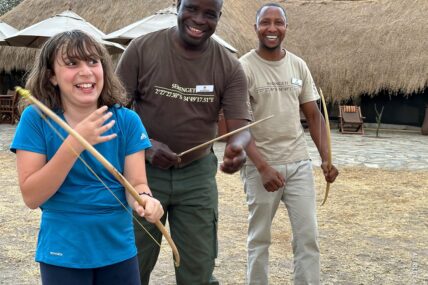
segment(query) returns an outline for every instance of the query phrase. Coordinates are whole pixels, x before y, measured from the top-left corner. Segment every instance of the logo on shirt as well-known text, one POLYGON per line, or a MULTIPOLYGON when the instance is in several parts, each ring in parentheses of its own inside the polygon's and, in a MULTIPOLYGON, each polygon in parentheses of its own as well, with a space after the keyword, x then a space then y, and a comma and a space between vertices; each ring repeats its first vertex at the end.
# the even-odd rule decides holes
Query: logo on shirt
POLYGON ((293 85, 302 86, 303 83, 301 79, 293 78, 292 78, 291 82, 293 85))
POLYGON ((145 140, 147 137, 145 133, 142 133, 140 139, 141 140, 145 140))
POLYGON ((52 252, 51 250, 50 255, 57 256, 63 256, 63 253, 59 252, 52 252))
POLYGON ((213 92, 214 90, 214 86, 212 85, 196 85, 196 93, 198 93, 213 92))

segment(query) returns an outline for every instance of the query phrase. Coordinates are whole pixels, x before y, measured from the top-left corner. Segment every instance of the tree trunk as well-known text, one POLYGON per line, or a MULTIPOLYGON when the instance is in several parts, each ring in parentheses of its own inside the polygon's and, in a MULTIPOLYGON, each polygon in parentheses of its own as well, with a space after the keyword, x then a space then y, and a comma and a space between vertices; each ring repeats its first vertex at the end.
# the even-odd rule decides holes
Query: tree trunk
POLYGON ((425 115, 424 120, 422 125, 421 130, 422 135, 428 135, 428 104, 425 109, 425 115))

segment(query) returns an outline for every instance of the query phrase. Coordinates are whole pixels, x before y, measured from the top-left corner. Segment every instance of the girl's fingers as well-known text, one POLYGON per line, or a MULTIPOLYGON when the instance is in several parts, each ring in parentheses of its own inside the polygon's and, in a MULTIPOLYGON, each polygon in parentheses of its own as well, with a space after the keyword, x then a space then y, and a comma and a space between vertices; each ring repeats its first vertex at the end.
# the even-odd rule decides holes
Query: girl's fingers
POLYGON ((101 133, 103 133, 107 131, 112 128, 115 123, 115 120, 111 120, 110 122, 106 124, 101 126, 100 129, 101 133))
POLYGON ((97 132, 100 138, 100 142, 104 142, 112 139, 116 137, 117 136, 116 134, 112 134, 103 136, 102 135, 113 127, 115 123, 115 120, 112 120, 106 124, 104 123, 113 116, 112 112, 105 112, 108 110, 107 106, 102 106, 93 113, 95 113, 97 117, 95 121, 97 128, 97 132))
POLYGON ((143 207, 142 208, 136 200, 134 203, 134 208, 137 213, 142 217, 144 217, 145 211, 143 207))
POLYGON ((106 124, 104 125, 99 128, 99 138, 100 142, 104 142, 112 139, 116 137, 118 135, 115 133, 107 135, 102 135, 110 129, 112 128, 115 123, 115 120, 113 120, 106 124))
POLYGON ((117 134, 110 134, 112 135, 100 136, 99 138, 99 142, 97 143, 100 143, 108 141, 113 139, 117 137, 117 134))
POLYGON ((88 118, 89 121, 95 122, 99 121, 102 117, 111 112, 106 113, 108 109, 108 107, 106 106, 102 106, 93 112, 88 118))
POLYGON ((99 108, 94 112, 99 115, 103 115, 108 109, 108 107, 107 106, 103 106, 99 108))
POLYGON ((96 125, 97 126, 103 126, 106 121, 113 115, 112 112, 105 112, 106 110, 102 113, 98 113, 99 109, 95 112, 95 119, 94 117, 93 121, 96 125))
POLYGON ((113 115, 112 112, 106 112, 108 113, 104 113, 102 117, 100 118, 102 123, 104 123, 106 121, 113 115))

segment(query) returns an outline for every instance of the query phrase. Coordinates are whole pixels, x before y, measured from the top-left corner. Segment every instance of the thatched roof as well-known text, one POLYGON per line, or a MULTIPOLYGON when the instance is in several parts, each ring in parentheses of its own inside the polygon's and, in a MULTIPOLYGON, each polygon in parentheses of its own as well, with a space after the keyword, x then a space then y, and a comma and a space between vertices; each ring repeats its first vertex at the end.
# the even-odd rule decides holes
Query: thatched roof
MULTIPOLYGON (((288 49, 306 60, 314 76, 317 85, 322 88, 325 96, 337 100, 342 100, 365 93, 374 94, 382 89, 409 94, 423 90, 428 84, 428 53, 426 49, 426 36, 428 32, 428 19, 425 14, 428 9, 427 0, 291 0, 224 0, 223 16, 220 21, 217 33, 237 49, 240 56, 255 47, 257 42, 253 27, 255 19, 255 12, 262 2, 279 2, 287 8, 289 23, 285 44, 288 49)), ((19 29, 23 28, 68 9, 70 1, 73 11, 106 33, 112 32, 152 14, 161 9, 171 5, 175 1, 155 0, 24 0, 21 4, 0 18, 7 23, 19 29)), ((0 47, 0 70, 27 69, 31 66, 36 51, 32 49, 8 47, 0 47)))
POLYGON ((357 96, 362 93, 374 94, 383 89, 408 94, 424 90, 428 84, 428 54, 427 50, 428 20, 427 14, 428 8, 428 0, 374 0, 372 1, 328 1, 315 1, 310 5, 306 5, 301 1, 294 1, 288 6, 290 23, 289 36, 289 41, 293 44, 290 48, 303 56, 307 61, 318 85, 322 87, 325 94, 332 95, 336 98, 345 98, 351 96, 357 96))

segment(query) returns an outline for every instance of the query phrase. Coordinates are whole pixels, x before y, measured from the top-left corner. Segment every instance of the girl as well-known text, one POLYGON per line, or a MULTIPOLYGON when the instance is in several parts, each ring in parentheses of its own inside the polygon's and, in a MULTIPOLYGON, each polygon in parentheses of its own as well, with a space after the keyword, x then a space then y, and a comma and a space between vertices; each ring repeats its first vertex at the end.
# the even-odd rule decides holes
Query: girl
POLYGON ((40 230, 37 244, 36 261, 40 263, 42 284, 140 284, 133 229, 131 210, 127 203, 140 215, 153 224, 163 216, 163 210, 160 202, 152 197, 146 180, 144 150, 151 146, 145 129, 136 113, 125 108, 125 91, 113 71, 111 60, 105 48, 85 33, 75 30, 55 35, 44 44, 29 76, 26 86, 34 96, 52 109, 112 163, 130 182, 146 201, 146 208, 139 206, 132 196, 125 192, 121 184, 88 153, 84 151, 83 147, 74 137, 70 136, 52 120, 42 117, 36 107, 30 106, 24 110, 10 149, 16 153, 19 183, 24 202, 31 210, 40 207, 42 211, 40 230), (85 162, 94 169, 99 179, 85 166, 85 162), (78 159, 79 154, 84 162, 78 159))

